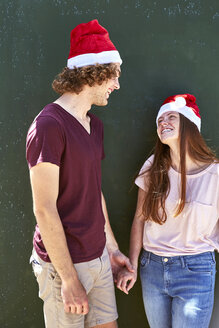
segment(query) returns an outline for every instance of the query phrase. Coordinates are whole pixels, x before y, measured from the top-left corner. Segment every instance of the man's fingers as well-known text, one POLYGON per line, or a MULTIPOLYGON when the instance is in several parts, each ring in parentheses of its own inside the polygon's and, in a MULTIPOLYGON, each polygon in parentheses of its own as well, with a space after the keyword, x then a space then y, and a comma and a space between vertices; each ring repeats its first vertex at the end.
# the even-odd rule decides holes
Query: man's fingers
POLYGON ((89 311, 89 307, 88 302, 85 302, 83 305, 83 310, 82 314, 86 315, 89 311))
POLYGON ((121 289, 121 284, 122 280, 120 278, 119 281, 118 280, 116 285, 118 289, 121 289))
POLYGON ((64 311, 67 313, 77 314, 81 314, 86 315, 89 311, 89 307, 88 302, 83 303, 85 304, 75 304, 71 305, 64 303, 64 311))
POLYGON ((117 284, 117 288, 124 292, 124 293, 128 294, 126 286, 127 286, 127 279, 125 278, 122 279, 121 278, 117 284))
POLYGON ((71 313, 69 312, 73 313, 71 307, 65 303, 64 304, 64 311, 67 313, 71 313))
POLYGON ((127 287, 128 279, 123 279, 122 283, 121 284, 121 289, 124 293, 128 294, 127 287))
POLYGON ((132 278, 129 282, 128 286, 127 287, 127 288, 128 293, 130 289, 134 286, 135 282, 134 278, 133 280, 132 278))
POLYGON ((123 279, 119 279, 117 282, 117 288, 121 290, 122 290, 121 287, 121 286, 123 279))
POLYGON ((82 311, 82 305, 76 305, 75 308, 76 309, 75 313, 78 314, 82 314, 83 309, 82 311))

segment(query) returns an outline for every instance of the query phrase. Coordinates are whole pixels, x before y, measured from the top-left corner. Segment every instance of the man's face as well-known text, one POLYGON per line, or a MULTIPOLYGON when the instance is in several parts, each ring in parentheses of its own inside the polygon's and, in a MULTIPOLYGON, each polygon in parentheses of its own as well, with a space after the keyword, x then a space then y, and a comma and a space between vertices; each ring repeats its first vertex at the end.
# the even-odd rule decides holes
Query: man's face
POLYGON ((118 69, 117 76, 107 81, 100 85, 94 85, 96 86, 92 87, 93 95, 93 104, 99 106, 105 106, 108 104, 108 100, 111 93, 116 89, 118 90, 120 88, 119 79, 121 71, 120 66, 121 65, 116 63, 116 65, 118 69))

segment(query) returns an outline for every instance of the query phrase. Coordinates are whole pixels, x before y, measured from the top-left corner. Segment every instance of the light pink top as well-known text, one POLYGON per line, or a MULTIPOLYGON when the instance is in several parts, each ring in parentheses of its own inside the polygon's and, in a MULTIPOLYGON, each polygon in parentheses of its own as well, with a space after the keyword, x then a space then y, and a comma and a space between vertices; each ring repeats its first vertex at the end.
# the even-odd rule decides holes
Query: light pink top
MULTIPOLYGON (((167 220, 162 226, 152 221, 146 222, 144 227, 143 244, 144 249, 160 256, 166 256, 189 255, 215 250, 219 251, 219 164, 213 163, 204 170, 196 174, 188 175, 187 176, 186 204, 181 214, 174 218, 174 212, 179 198, 180 182, 180 174, 171 167, 168 173, 170 181, 170 192, 167 198, 165 205, 167 216, 167 220)), ((144 178, 142 175, 135 180, 136 185, 145 191, 144 178)), ((153 154, 144 164, 140 172, 142 172, 153 162, 153 154)))

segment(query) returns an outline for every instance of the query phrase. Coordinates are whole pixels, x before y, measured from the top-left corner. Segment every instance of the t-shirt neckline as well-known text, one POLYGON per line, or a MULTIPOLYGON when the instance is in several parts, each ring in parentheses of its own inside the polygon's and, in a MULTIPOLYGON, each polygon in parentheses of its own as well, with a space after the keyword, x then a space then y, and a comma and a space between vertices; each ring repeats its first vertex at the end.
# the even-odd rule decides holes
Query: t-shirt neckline
MULTIPOLYGON (((200 176, 207 172, 214 164, 215 163, 212 163, 209 165, 204 169, 197 173, 190 174, 186 174, 186 177, 189 178, 195 178, 200 176)), ((170 170, 176 174, 179 175, 181 175, 181 173, 176 171, 172 166, 170 166, 170 170)))
POLYGON ((81 128, 81 129, 85 131, 85 133, 89 136, 91 136, 92 132, 92 117, 89 112, 87 114, 90 118, 90 133, 86 130, 82 124, 70 113, 61 106, 58 104, 53 102, 52 104, 58 107, 65 113, 70 117, 73 118, 74 122, 78 122, 77 123, 81 128))

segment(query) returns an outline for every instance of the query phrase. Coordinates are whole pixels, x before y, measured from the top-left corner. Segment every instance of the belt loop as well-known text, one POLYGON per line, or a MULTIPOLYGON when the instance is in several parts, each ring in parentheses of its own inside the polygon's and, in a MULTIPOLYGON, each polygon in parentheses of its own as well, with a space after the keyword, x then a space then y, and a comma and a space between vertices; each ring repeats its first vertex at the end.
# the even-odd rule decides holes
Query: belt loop
POLYGON ((180 257, 182 268, 185 268, 185 261, 183 256, 180 256, 180 257))
POLYGON ((209 253, 211 253, 211 255, 212 259, 215 264, 215 252, 214 251, 209 253))
POLYGON ((150 262, 151 252, 148 252, 147 264, 151 263, 150 262))

